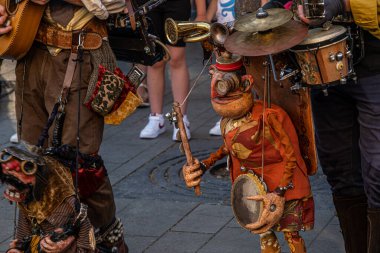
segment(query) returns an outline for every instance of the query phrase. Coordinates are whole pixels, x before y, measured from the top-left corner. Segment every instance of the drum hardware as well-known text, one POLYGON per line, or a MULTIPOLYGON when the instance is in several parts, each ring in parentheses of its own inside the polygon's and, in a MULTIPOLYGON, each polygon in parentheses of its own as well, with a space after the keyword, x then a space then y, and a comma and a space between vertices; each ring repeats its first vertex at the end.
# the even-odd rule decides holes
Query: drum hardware
POLYGON ((234 27, 237 31, 244 32, 251 32, 249 33, 267 31, 274 28, 284 25, 292 19, 293 15, 291 11, 280 8, 275 8, 266 10, 259 8, 257 12, 244 15, 235 22, 234 27))
POLYGON ((281 67, 280 74, 280 78, 279 80, 281 81, 296 75, 298 72, 299 74, 299 70, 295 70, 287 65, 285 65, 282 69, 281 67))
POLYGON ((279 82, 296 75, 300 71, 297 69, 293 69, 286 65, 280 70, 280 78, 277 77, 277 72, 276 74, 275 66, 273 58, 272 54, 268 55, 272 71, 275 82, 279 82))
POLYGON ((302 3, 303 8, 305 17, 308 19, 320 19, 325 18, 325 13, 326 15, 325 9, 325 5, 324 0, 303 0, 302 3))
POLYGON ((165 22, 165 34, 168 41, 172 44, 176 44, 178 40, 182 39, 185 42, 199 42, 208 39, 210 36, 210 24, 206 22, 194 21, 176 21, 168 17, 165 22))
POLYGON ((365 55, 363 31, 362 28, 361 28, 354 23, 354 20, 351 12, 347 12, 342 15, 339 15, 333 18, 332 23, 335 25, 339 25, 343 26, 347 28, 348 41, 349 49, 351 52, 353 56, 353 62, 352 66, 357 64, 358 63, 363 59, 365 55))

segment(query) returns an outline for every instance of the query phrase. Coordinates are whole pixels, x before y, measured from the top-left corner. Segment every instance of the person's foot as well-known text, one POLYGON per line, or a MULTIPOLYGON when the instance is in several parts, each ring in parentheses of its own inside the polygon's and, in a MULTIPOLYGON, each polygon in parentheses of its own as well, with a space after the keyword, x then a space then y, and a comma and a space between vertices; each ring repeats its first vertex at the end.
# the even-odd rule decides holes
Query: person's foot
POLYGON ((141 84, 137 89, 137 94, 142 98, 143 102, 143 103, 140 104, 139 107, 140 108, 148 107, 150 105, 149 100, 148 90, 146 85, 145 84, 141 84))
MULTIPOLYGON (((185 129, 188 140, 192 139, 191 138, 190 127, 190 123, 187 117, 187 115, 185 115, 183 116, 183 120, 185 127, 185 129)), ((179 135, 179 129, 174 126, 174 123, 173 125, 173 135, 172 137, 173 141, 180 141, 180 138, 177 138, 177 135, 179 135)))
POLYGON ((214 126, 215 127, 213 127, 209 130, 209 134, 215 136, 221 136, 220 120, 216 122, 214 126))
POLYGON ((141 130, 140 134, 140 138, 147 139, 152 139, 158 137, 158 136, 166 131, 165 122, 165 120, 162 114, 150 114, 148 124, 141 130))
POLYGON ((19 141, 17 133, 13 134, 10 138, 10 142, 12 143, 16 143, 15 144, 19 143, 19 141))

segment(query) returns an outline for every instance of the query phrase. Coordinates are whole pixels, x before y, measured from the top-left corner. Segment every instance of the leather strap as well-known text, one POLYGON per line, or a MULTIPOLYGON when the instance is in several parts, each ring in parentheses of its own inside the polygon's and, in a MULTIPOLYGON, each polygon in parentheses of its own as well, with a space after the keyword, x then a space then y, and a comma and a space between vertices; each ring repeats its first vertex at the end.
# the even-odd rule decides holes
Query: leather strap
POLYGON ((130 22, 132 30, 135 30, 136 28, 136 24, 134 12, 134 9, 132 5, 131 0, 125 0, 128 11, 128 13, 130 20, 130 22))
MULTIPOLYGON (((36 36, 35 40, 48 46, 51 46, 63 49, 72 49, 73 40, 75 39, 73 34, 81 32, 77 31, 69 32, 63 31, 53 26, 48 25, 44 23, 41 23, 36 36)), ((86 32, 86 39, 83 45, 83 50, 94 50, 100 48, 102 44, 102 39, 108 35, 102 36, 101 34, 94 32, 86 32)))
POLYGON ((64 79, 63 84, 61 95, 62 102, 65 103, 67 102, 67 98, 69 91, 70 87, 72 83, 73 78, 77 62, 76 60, 78 55, 76 52, 71 52, 68 62, 68 63, 64 79))

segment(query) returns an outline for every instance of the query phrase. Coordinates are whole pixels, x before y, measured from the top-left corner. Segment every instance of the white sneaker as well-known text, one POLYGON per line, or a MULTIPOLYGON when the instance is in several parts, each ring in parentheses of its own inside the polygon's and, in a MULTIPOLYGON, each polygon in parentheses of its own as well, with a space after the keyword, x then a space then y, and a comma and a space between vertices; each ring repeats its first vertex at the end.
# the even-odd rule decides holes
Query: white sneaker
POLYGON ((19 143, 19 141, 17 133, 13 134, 10 138, 10 142, 12 143, 16 143, 14 144, 19 143))
POLYGON ((214 127, 213 127, 209 130, 209 134, 212 135, 217 136, 221 136, 221 132, 220 123, 221 120, 220 120, 216 122, 214 127))
MULTIPOLYGON (((185 127, 185 129, 188 140, 192 139, 191 138, 190 127, 190 123, 187 117, 187 115, 185 115, 183 116, 183 120, 185 127)), ((173 125, 173 133, 172 140, 175 141, 179 141, 181 140, 177 139, 177 135, 179 134, 179 129, 177 128, 173 125)))
POLYGON ((162 114, 158 114, 152 115, 152 113, 149 117, 149 121, 148 123, 140 133, 140 138, 145 138, 152 139, 158 137, 158 136, 166 131, 165 122, 165 120, 162 114))

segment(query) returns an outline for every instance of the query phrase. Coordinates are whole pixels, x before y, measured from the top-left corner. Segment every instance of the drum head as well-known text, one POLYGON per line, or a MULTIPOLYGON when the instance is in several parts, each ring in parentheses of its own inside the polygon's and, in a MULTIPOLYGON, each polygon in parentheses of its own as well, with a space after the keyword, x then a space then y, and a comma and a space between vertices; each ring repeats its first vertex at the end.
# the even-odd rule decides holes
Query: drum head
POLYGON ((265 187, 256 175, 249 173, 238 176, 234 182, 231 192, 231 199, 233 211, 236 219, 239 224, 244 228, 245 225, 256 222, 259 218, 263 208, 263 202, 261 201, 248 200, 247 197, 251 196, 262 195, 266 194, 265 187))
POLYGON ((327 29, 327 30, 323 28, 316 28, 309 30, 307 36, 301 43, 296 46, 291 49, 293 50, 302 50, 308 48, 308 49, 317 48, 323 47, 323 46, 332 44, 345 38, 347 29, 342 26, 334 25, 327 29))

